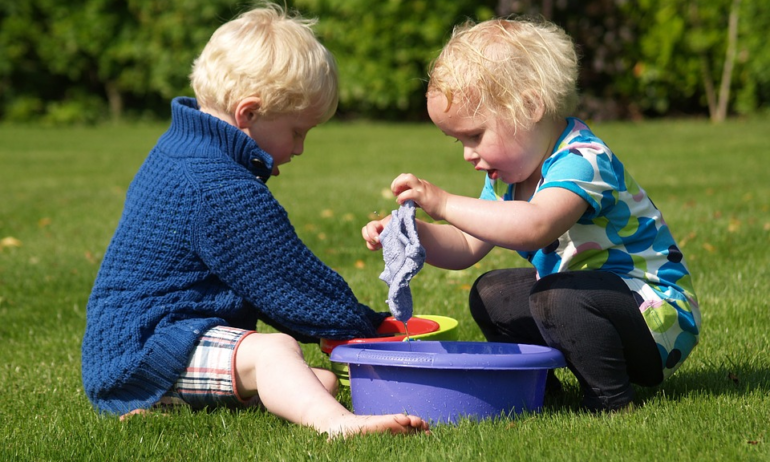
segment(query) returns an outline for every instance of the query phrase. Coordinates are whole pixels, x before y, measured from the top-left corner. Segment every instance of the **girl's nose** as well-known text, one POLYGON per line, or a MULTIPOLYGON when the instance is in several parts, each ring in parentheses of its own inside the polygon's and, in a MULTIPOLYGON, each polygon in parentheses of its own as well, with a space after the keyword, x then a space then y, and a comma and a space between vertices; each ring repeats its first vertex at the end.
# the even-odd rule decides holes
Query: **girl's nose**
POLYGON ((478 156, 475 151, 475 150, 469 147, 465 147, 464 146, 463 151, 464 160, 468 162, 473 162, 477 160, 478 160, 478 156))

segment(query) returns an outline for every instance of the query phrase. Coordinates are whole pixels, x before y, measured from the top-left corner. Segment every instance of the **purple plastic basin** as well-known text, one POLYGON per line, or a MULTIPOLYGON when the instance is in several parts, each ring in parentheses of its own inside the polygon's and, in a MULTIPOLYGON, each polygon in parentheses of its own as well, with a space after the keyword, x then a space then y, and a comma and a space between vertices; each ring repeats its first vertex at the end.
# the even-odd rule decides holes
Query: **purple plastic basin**
POLYGON ((462 416, 476 420, 510 415, 524 411, 539 412, 542 407, 547 370, 566 366, 564 359, 559 350, 535 345, 481 342, 428 341, 353 344, 338 346, 331 352, 330 361, 348 364, 352 402, 355 414, 382 414, 405 413, 419 416, 434 423, 456 423, 462 416))

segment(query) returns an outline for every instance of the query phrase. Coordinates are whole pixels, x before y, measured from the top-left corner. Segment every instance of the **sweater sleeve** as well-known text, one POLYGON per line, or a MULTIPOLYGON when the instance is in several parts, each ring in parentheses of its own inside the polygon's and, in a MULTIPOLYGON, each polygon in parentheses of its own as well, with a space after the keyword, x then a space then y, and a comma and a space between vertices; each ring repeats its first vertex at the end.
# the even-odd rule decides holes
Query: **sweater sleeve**
POLYGON ((377 327, 388 314, 375 312, 365 305, 360 304, 343 278, 317 258, 298 237, 285 211, 262 182, 242 179, 228 181, 202 192, 196 235, 200 256, 215 275, 256 309, 261 319, 280 330, 290 333, 302 341, 308 341, 308 337, 337 339, 375 336, 377 327))

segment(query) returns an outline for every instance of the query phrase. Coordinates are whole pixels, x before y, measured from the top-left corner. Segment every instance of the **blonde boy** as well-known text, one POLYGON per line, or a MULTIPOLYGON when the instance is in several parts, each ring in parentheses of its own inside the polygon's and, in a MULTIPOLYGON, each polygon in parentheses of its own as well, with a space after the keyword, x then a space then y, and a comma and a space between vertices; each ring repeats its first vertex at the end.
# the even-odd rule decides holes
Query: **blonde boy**
POLYGON ((124 416, 143 412, 161 402, 183 402, 195 408, 263 405, 267 410, 290 421, 312 427, 331 436, 370 432, 410 433, 427 431, 428 427, 420 418, 405 415, 355 416, 335 400, 336 378, 330 371, 308 368, 296 339, 315 341, 322 337, 339 338, 373 336, 384 316, 359 303, 343 279, 314 256, 297 237, 286 213, 267 188, 268 178, 279 175, 279 167, 302 153, 307 132, 333 115, 337 102, 337 73, 332 55, 314 38, 309 21, 287 15, 279 6, 265 4, 218 28, 195 63, 191 78, 197 98, 176 98, 172 103, 172 123, 139 170, 127 193, 124 213, 106 253, 89 300, 86 331, 82 349, 82 374, 86 394, 98 410, 124 416), (259 318, 286 333, 264 334, 253 332, 259 318))

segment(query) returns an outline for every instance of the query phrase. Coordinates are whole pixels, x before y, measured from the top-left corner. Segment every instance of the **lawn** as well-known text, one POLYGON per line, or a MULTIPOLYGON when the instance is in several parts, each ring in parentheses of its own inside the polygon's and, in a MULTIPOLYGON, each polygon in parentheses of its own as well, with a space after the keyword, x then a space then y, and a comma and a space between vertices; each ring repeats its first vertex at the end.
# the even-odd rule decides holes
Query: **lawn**
MULTIPOLYGON (((547 401, 542 413, 478 423, 465 421, 456 426, 436 426, 431 436, 405 437, 374 435, 327 442, 325 437, 260 411, 176 412, 123 421, 95 414, 83 392, 80 377, 80 347, 87 299, 102 257, 119 218, 126 187, 165 125, 153 125, 66 129, 0 126, 0 424, 0 460, 437 460, 770 460, 770 384, 768 274, 770 263, 770 180, 767 119, 732 121, 716 126, 704 121, 660 121, 635 124, 599 124, 594 127, 661 208, 692 269, 703 315, 702 342, 674 377, 655 389, 638 389, 635 411, 594 416, 580 411, 577 383, 566 369, 557 372, 566 385, 566 396, 547 401)), ((374 213, 385 215, 397 205, 385 193, 393 177, 409 170, 454 193, 477 196, 483 178, 462 160, 460 148, 430 125, 332 124, 311 131, 305 152, 268 183, 288 212, 300 236, 315 253, 345 277, 361 301, 384 312, 386 286, 377 278, 383 267, 380 253, 366 251, 359 230, 374 213)), ((468 289, 477 276, 496 267, 524 265, 516 254, 497 249, 472 269, 449 272, 426 267, 412 282, 416 313, 445 315, 459 319, 461 340, 483 340, 466 309, 468 289)), ((330 364, 316 345, 305 345, 306 358, 314 365, 330 364)), ((349 407, 349 392, 338 396, 349 407)))

